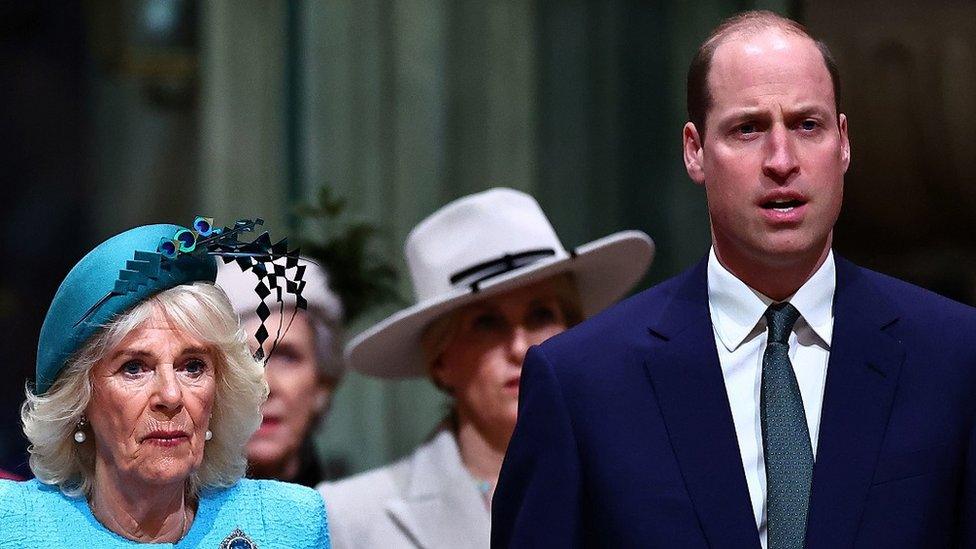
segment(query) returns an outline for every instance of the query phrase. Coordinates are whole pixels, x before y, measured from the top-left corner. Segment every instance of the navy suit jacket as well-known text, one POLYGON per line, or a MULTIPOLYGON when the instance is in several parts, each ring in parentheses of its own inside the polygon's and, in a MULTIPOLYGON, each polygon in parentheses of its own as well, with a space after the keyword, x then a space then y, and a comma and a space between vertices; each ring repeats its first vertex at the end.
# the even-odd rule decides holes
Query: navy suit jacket
MULTIPOLYGON (((760 543, 718 356, 707 301, 706 264, 704 260, 689 271, 633 297, 529 351, 523 367, 518 422, 503 465, 493 502, 492 547, 583 547, 760 548, 760 543)), ((806 548, 976 547, 976 443, 973 426, 976 409, 976 310, 837 258, 833 329, 806 535, 806 548)))

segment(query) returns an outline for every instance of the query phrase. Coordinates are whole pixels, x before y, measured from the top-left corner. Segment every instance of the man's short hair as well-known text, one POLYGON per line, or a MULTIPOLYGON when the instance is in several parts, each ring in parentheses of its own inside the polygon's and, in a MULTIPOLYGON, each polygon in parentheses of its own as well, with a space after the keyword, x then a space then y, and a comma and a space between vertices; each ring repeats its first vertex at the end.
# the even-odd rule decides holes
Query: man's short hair
POLYGON ((779 15, 770 11, 756 10, 741 13, 724 20, 709 36, 699 48, 690 65, 687 80, 687 107, 689 120, 695 125, 703 142, 704 140, 706 116, 712 105, 712 100, 708 80, 712 59, 717 48, 728 39, 737 35, 758 33, 773 27, 786 33, 806 37, 813 41, 821 54, 832 81, 834 96, 835 110, 839 115, 841 85, 837 64, 827 46, 824 42, 812 36, 804 26, 797 22, 779 15))

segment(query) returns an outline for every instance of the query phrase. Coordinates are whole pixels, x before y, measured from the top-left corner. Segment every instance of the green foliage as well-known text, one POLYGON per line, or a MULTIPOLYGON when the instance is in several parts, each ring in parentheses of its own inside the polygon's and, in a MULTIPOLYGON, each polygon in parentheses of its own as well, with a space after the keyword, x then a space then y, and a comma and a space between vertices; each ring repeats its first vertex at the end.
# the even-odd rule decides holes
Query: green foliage
MULTIPOLYGON (((403 304, 397 289, 398 274, 396 269, 375 252, 373 244, 381 234, 377 226, 361 221, 349 221, 344 214, 347 206, 345 198, 334 196, 328 185, 323 185, 318 192, 317 203, 299 205, 295 211, 303 221, 311 221, 320 228, 315 231, 316 238, 302 238, 301 245, 302 254, 320 263, 329 272, 331 288, 342 298, 345 311, 346 323, 350 324, 363 313, 375 307, 391 303, 403 304)), ((305 233, 310 233, 306 225, 305 233)))

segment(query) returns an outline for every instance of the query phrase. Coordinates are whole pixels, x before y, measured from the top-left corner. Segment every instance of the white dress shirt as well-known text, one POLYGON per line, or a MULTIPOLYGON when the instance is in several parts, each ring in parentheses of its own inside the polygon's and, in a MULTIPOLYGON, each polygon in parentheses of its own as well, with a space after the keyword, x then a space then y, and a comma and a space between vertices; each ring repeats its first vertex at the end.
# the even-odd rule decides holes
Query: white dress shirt
MULTIPOLYGON (((766 514, 766 481, 761 424, 760 401, 762 359, 767 340, 767 329, 764 313, 773 300, 746 285, 721 265, 713 249, 709 255, 707 276, 709 306, 721 368, 729 400, 741 457, 755 517, 763 548, 767 547, 766 514)), ((821 412, 833 324, 832 305, 836 282, 834 257, 831 251, 819 269, 787 300, 799 311, 800 315, 789 337, 789 353, 802 398, 814 456, 816 455, 821 412)))

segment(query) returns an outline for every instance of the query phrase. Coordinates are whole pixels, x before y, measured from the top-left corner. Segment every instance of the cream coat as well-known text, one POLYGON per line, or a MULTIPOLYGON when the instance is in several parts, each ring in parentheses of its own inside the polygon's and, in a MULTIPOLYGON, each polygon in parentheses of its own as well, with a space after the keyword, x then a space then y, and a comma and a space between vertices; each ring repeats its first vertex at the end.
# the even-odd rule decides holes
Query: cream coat
POLYGON ((463 466, 454 436, 445 429, 414 451, 411 455, 391 465, 341 481, 319 484, 318 489, 325 499, 333 546, 338 549, 369 548, 411 548, 440 549, 485 548, 489 547, 490 515, 474 480, 463 466))

